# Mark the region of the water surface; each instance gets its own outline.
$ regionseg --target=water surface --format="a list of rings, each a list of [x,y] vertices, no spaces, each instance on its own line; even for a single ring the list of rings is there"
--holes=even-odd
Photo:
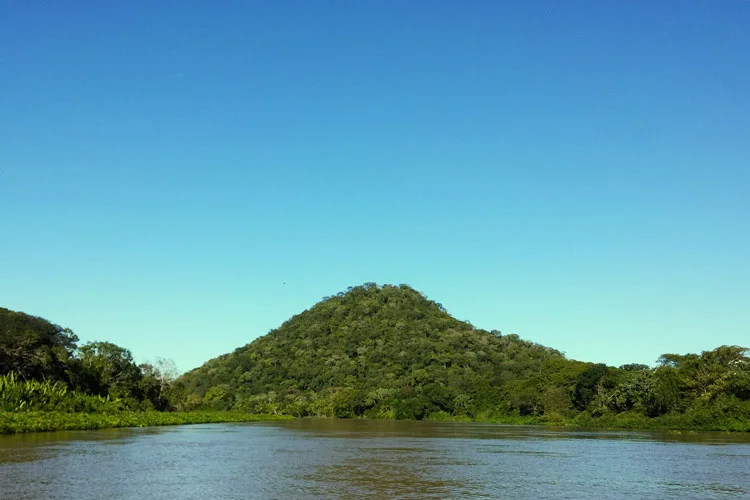
[[[222,424],[0,436],[0,499],[153,499],[424,498],[599,499],[603,498],[664,499],[750,498],[750,435],[701,433],[682,435],[648,432],[555,429],[477,424],[392,421],[299,420],[248,424]]]

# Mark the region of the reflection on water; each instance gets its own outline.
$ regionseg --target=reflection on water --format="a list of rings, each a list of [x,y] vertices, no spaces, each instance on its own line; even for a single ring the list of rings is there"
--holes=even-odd
[[[115,444],[132,435],[132,431],[128,429],[110,429],[99,431],[73,431],[25,434],[17,435],[0,436],[0,463],[32,461],[51,458],[60,450],[70,446],[71,440],[80,441],[95,441],[102,445]]]
[[[340,463],[318,467],[313,473],[302,477],[311,483],[310,493],[330,498],[343,490],[354,496],[370,496],[382,498],[413,496],[420,498],[456,496],[470,492],[465,482],[453,479],[446,475],[437,473],[441,464],[439,459],[423,452],[407,453],[402,450],[394,454],[384,453],[380,450],[360,450],[359,456],[353,457],[345,463]]]
[[[642,432],[581,430],[502,426],[482,424],[311,419],[253,424],[214,424],[193,426],[0,436],[0,498],[16,499],[101,498],[117,499],[218,498],[560,498],[742,498],[750,496],[750,435],[710,433],[677,434]]]
[[[550,439],[555,440],[566,439],[642,441],[717,444],[729,444],[733,443],[750,444],[750,433],[695,432],[687,431],[642,431],[590,429],[560,427],[516,426],[479,423],[378,420],[300,419],[270,424],[301,432],[309,432],[321,438],[424,437],[465,438],[528,440]]]

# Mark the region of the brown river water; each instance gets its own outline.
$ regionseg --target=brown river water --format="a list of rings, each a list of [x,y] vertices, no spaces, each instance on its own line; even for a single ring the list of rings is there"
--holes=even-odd
[[[249,424],[214,424],[156,428],[44,433],[0,437],[0,499],[180,499],[433,498],[588,499],[621,498],[644,499],[673,499],[750,498],[750,435],[710,433],[676,434],[645,432],[560,429],[463,423],[313,419]]]

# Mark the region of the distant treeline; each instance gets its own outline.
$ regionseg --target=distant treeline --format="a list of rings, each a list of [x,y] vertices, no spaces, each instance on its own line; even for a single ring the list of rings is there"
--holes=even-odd
[[[636,427],[666,427],[750,431],[750,350],[739,346],[724,346],[698,354],[663,354],[652,368],[638,363],[615,367],[566,359],[559,351],[495,331],[487,332],[450,316],[444,308],[406,285],[381,287],[369,282],[324,300],[247,345],[215,359],[175,380],[174,365],[168,362],[136,365],[129,350],[107,342],[94,342],[78,347],[74,333],[40,318],[0,308],[0,390],[0,411],[28,411],[97,412],[127,410],[208,410],[296,416],[359,417],[401,419],[467,419],[489,421],[517,421]]]

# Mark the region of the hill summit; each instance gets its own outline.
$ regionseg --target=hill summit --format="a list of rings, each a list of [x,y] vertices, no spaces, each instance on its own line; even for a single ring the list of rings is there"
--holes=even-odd
[[[564,358],[558,351],[522,340],[517,336],[485,331],[452,317],[443,307],[407,285],[393,286],[367,283],[323,300],[311,308],[293,317],[276,329],[231,353],[223,355],[186,374],[179,380],[186,407],[205,407],[262,412],[285,412],[297,415],[332,415],[346,417],[363,415],[394,418],[420,418],[436,412],[465,413],[494,406],[505,399],[506,388],[539,373],[543,363]]]

